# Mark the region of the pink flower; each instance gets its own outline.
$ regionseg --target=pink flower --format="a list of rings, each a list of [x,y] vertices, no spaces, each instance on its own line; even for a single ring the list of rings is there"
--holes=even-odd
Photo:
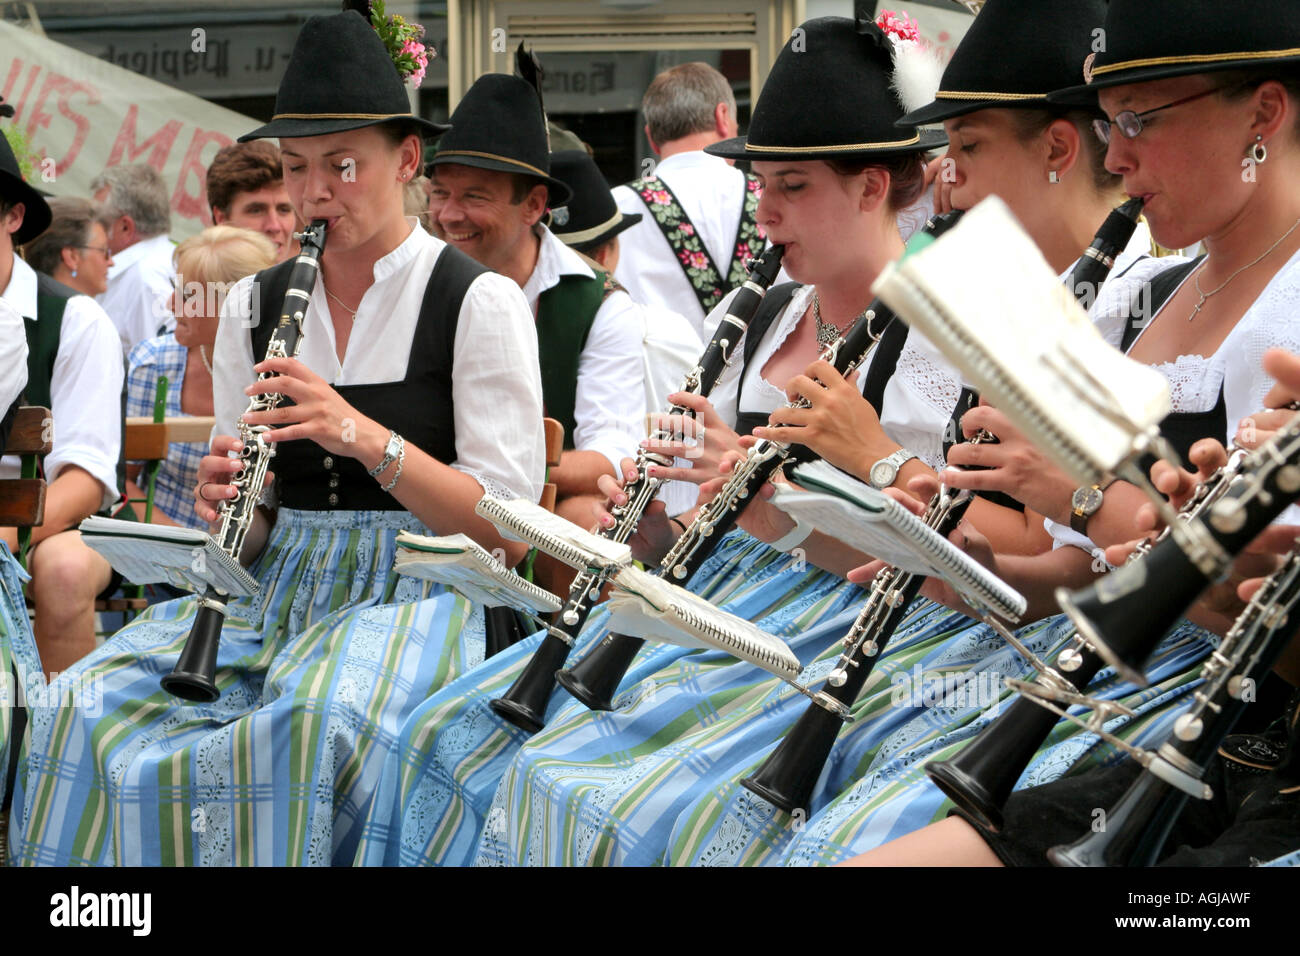
[[[707,266],[708,261],[705,255],[699,252],[692,252],[690,255],[690,263],[693,267],[702,269]]]
[[[694,235],[695,231],[693,227],[690,223],[682,223],[679,228],[684,235]]]
[[[678,253],[678,255],[681,262],[688,265],[690,264],[690,257],[688,253],[684,251]]]
[[[918,23],[904,12],[901,13],[901,17],[890,11],[882,10],[875,23],[885,34],[895,36],[900,40],[918,42],[921,38]]]
[[[738,248],[738,253],[741,258],[746,258],[750,256],[751,252],[748,243],[742,243]]]
[[[747,187],[750,192],[761,193],[762,191],[762,184],[757,180],[747,181]]]
[[[671,197],[665,190],[656,190],[651,192],[651,196],[653,202],[659,205],[668,205],[671,201]]]

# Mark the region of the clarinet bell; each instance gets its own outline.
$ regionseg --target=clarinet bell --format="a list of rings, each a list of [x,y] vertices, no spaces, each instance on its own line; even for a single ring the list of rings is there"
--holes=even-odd
[[[224,617],[222,613],[206,606],[200,606],[195,622],[177,663],[172,671],[160,681],[164,690],[181,699],[197,703],[213,703],[219,698],[220,692],[215,683],[215,675],[220,635]]]

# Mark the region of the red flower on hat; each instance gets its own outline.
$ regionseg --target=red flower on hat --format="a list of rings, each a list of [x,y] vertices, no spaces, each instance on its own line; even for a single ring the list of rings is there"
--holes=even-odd
[[[921,38],[918,22],[907,15],[905,11],[901,12],[901,16],[887,10],[882,10],[875,21],[877,26],[886,34],[904,41],[920,42]]]

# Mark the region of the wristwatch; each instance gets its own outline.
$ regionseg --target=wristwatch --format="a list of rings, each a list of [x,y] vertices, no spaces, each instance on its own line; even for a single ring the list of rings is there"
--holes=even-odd
[[[376,467],[367,472],[372,477],[377,477],[395,461],[404,449],[404,442],[401,436],[394,430],[390,430],[390,435],[384,452],[384,456]]]
[[[871,467],[869,474],[871,486],[877,489],[881,489],[891,486],[894,482],[902,465],[908,461],[919,456],[903,448],[901,448],[885,458],[878,461]]]
[[[1086,535],[1086,527],[1089,520],[1101,507],[1104,499],[1104,492],[1115,479],[1111,480],[1102,485],[1083,486],[1075,490],[1072,496],[1071,503],[1072,510],[1069,521],[1071,529],[1080,534]]]

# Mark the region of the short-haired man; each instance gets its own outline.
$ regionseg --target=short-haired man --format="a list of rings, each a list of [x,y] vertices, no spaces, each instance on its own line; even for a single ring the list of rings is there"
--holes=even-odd
[[[149,164],[139,164],[110,167],[90,182],[91,192],[102,208],[102,218],[114,264],[110,269],[108,290],[96,298],[118,329],[124,357],[140,341],[172,330],[176,324],[170,306],[174,287],[173,244],[169,238],[170,222],[169,198],[163,178]]]
[[[537,91],[521,78],[490,73],[476,80],[451,117],[452,130],[442,136],[430,165],[430,211],[434,234],[519,284],[536,317],[545,414],[565,424],[565,450],[558,466],[549,471],[549,481],[557,485],[557,514],[589,527],[592,501],[598,496],[596,480],[603,473],[616,474],[621,459],[632,454],[644,432],[645,411],[640,320],[628,295],[616,289],[606,272],[595,270],[540,223],[549,205],[563,205],[571,190],[550,175],[546,131]],[[539,560],[536,566],[538,584],[564,595],[573,570]]]
[[[764,244],[756,222],[758,183],[722,159],[703,153],[704,147],[737,135],[735,95],[724,76],[706,63],[696,62],[679,65],[656,76],[643,97],[642,110],[646,120],[645,133],[659,161],[651,174],[612,191],[621,212],[642,215],[642,221],[621,236],[621,255],[615,276],[637,302],[663,305],[688,318],[702,335],[705,316],[730,290],[744,282],[746,259],[759,253]]]
[[[296,217],[288,192],[284,185],[280,151],[272,142],[257,140],[247,143],[235,143],[220,150],[209,167],[206,180],[206,192],[214,224],[227,224],[260,232],[268,237],[276,247],[277,261],[284,261],[296,252],[297,244],[293,239]]]
[[[39,194],[24,182],[5,137],[0,136],[0,297],[23,316],[28,349],[26,403],[51,407],[55,425],[53,450],[41,462],[48,483],[43,524],[33,531],[29,561],[35,612],[34,631],[46,673],[63,670],[94,648],[94,598],[109,587],[114,574],[106,561],[83,544],[76,529],[81,520],[109,506],[118,498],[117,479],[122,430],[123,364],[117,354],[113,324],[95,301],[33,271],[15,252],[15,247],[40,234],[50,223],[50,210]],[[16,477],[18,460],[10,458],[0,464],[0,475]],[[16,549],[16,528],[0,529],[9,549]]]

